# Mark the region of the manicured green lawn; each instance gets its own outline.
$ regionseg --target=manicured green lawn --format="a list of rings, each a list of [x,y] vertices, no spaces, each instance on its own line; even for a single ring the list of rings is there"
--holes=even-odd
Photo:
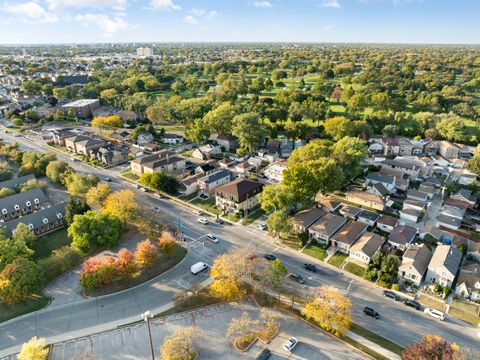
[[[351,331],[369,340],[398,355],[401,355],[404,349],[404,348],[397,344],[377,334],[354,323],[351,323],[350,328]]]
[[[38,295],[32,295],[28,300],[24,302],[19,304],[9,305],[0,302],[0,323],[8,320],[22,315],[31,312],[39,310],[47,306],[49,302],[49,298]]]
[[[348,256],[342,253],[336,252],[328,261],[328,263],[334,266],[339,267],[340,267],[343,262]]]
[[[346,264],[345,269],[347,271],[351,273],[360,277],[363,277],[366,269],[354,263],[350,262]]]
[[[210,198],[206,200],[203,200],[199,198],[197,198],[190,202],[190,203],[202,208],[212,213],[216,214],[220,214],[220,210],[216,208],[215,203],[215,198]]]
[[[50,233],[42,236],[36,239],[31,247],[34,251],[34,259],[40,259],[48,257],[52,252],[52,251],[61,247],[70,245],[71,241],[67,235],[66,228],[62,228]]]
[[[455,299],[452,304],[452,305],[448,314],[452,316],[462,320],[476,327],[480,324],[480,317],[478,314],[479,306],[457,299]]]
[[[324,246],[314,243],[310,243],[302,252],[317,259],[321,261],[325,261],[324,260],[327,255],[326,249]]]
[[[248,218],[243,220],[242,223],[242,225],[248,225],[258,219],[266,213],[263,210],[259,209],[255,210],[252,210],[254,211],[248,214]]]

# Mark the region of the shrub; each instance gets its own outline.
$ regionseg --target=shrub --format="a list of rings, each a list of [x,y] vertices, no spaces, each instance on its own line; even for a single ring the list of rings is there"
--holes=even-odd
[[[148,268],[154,264],[158,257],[158,254],[156,249],[153,245],[149,240],[145,240],[139,243],[138,243],[136,248],[135,255],[135,260],[138,265],[145,268]]]
[[[80,283],[82,287],[87,288],[97,288],[103,285],[107,285],[111,283],[116,280],[119,274],[115,264],[115,260],[111,257],[107,257],[102,260],[92,258],[87,260],[84,264],[82,271],[80,275]]]
[[[399,285],[397,284],[393,284],[391,288],[392,290],[399,291]]]
[[[434,292],[439,293],[443,291],[443,289],[441,285],[437,284],[435,284],[433,288]]]
[[[54,279],[69,269],[77,265],[81,262],[82,257],[78,250],[75,249],[68,246],[65,246],[58,249],[54,250],[50,256],[46,258],[39,261],[38,264],[43,270],[46,276],[46,280],[50,281]]]

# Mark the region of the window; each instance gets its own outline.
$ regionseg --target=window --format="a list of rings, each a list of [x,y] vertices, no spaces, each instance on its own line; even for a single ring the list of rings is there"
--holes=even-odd
[[[14,205],[14,208],[17,212],[20,208],[19,205]]]

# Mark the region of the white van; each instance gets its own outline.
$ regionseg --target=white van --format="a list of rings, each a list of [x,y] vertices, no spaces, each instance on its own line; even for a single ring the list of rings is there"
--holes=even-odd
[[[425,308],[424,313],[432,317],[443,321],[445,318],[445,314],[442,312],[438,310],[431,308]]]
[[[191,273],[194,275],[196,275],[201,272],[208,268],[208,265],[202,262],[199,262],[191,266]]]

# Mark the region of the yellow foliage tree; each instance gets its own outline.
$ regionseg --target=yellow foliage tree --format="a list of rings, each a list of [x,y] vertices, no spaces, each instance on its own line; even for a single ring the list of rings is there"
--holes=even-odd
[[[157,246],[162,254],[168,257],[169,256],[175,251],[177,245],[176,242],[175,238],[168,232],[163,232],[157,242]]]
[[[17,360],[44,360],[48,359],[48,355],[49,351],[47,347],[46,348],[46,343],[44,338],[38,338],[35,336],[27,342],[23,344],[20,352],[17,356]]]
[[[111,193],[111,189],[109,185],[106,183],[100,183],[96,186],[89,189],[86,195],[86,200],[88,204],[92,207],[96,208],[100,208],[102,207],[104,202]]]
[[[162,360],[189,360],[193,359],[197,356],[197,352],[194,347],[194,343],[198,336],[198,332],[192,327],[188,327],[177,330],[174,334],[166,337],[160,349],[160,352]]]
[[[117,115],[113,115],[105,117],[100,116],[96,117],[92,120],[92,127],[103,129],[114,128],[119,128],[123,127],[123,120]]]
[[[102,213],[112,215],[117,217],[123,221],[125,228],[128,221],[133,221],[136,217],[138,213],[138,205],[135,200],[135,196],[133,192],[125,189],[111,194],[105,199]]]
[[[302,314],[308,319],[312,319],[321,327],[326,330],[334,333],[338,336],[345,334],[349,328],[351,320],[351,311],[352,305],[350,300],[337,289],[329,286],[330,287],[323,287],[319,289],[312,300],[305,304]]]
[[[236,278],[230,277],[221,277],[223,278],[218,278],[213,281],[210,286],[212,293],[224,299],[229,301],[241,299],[245,296],[246,292],[242,287],[240,282]]]

